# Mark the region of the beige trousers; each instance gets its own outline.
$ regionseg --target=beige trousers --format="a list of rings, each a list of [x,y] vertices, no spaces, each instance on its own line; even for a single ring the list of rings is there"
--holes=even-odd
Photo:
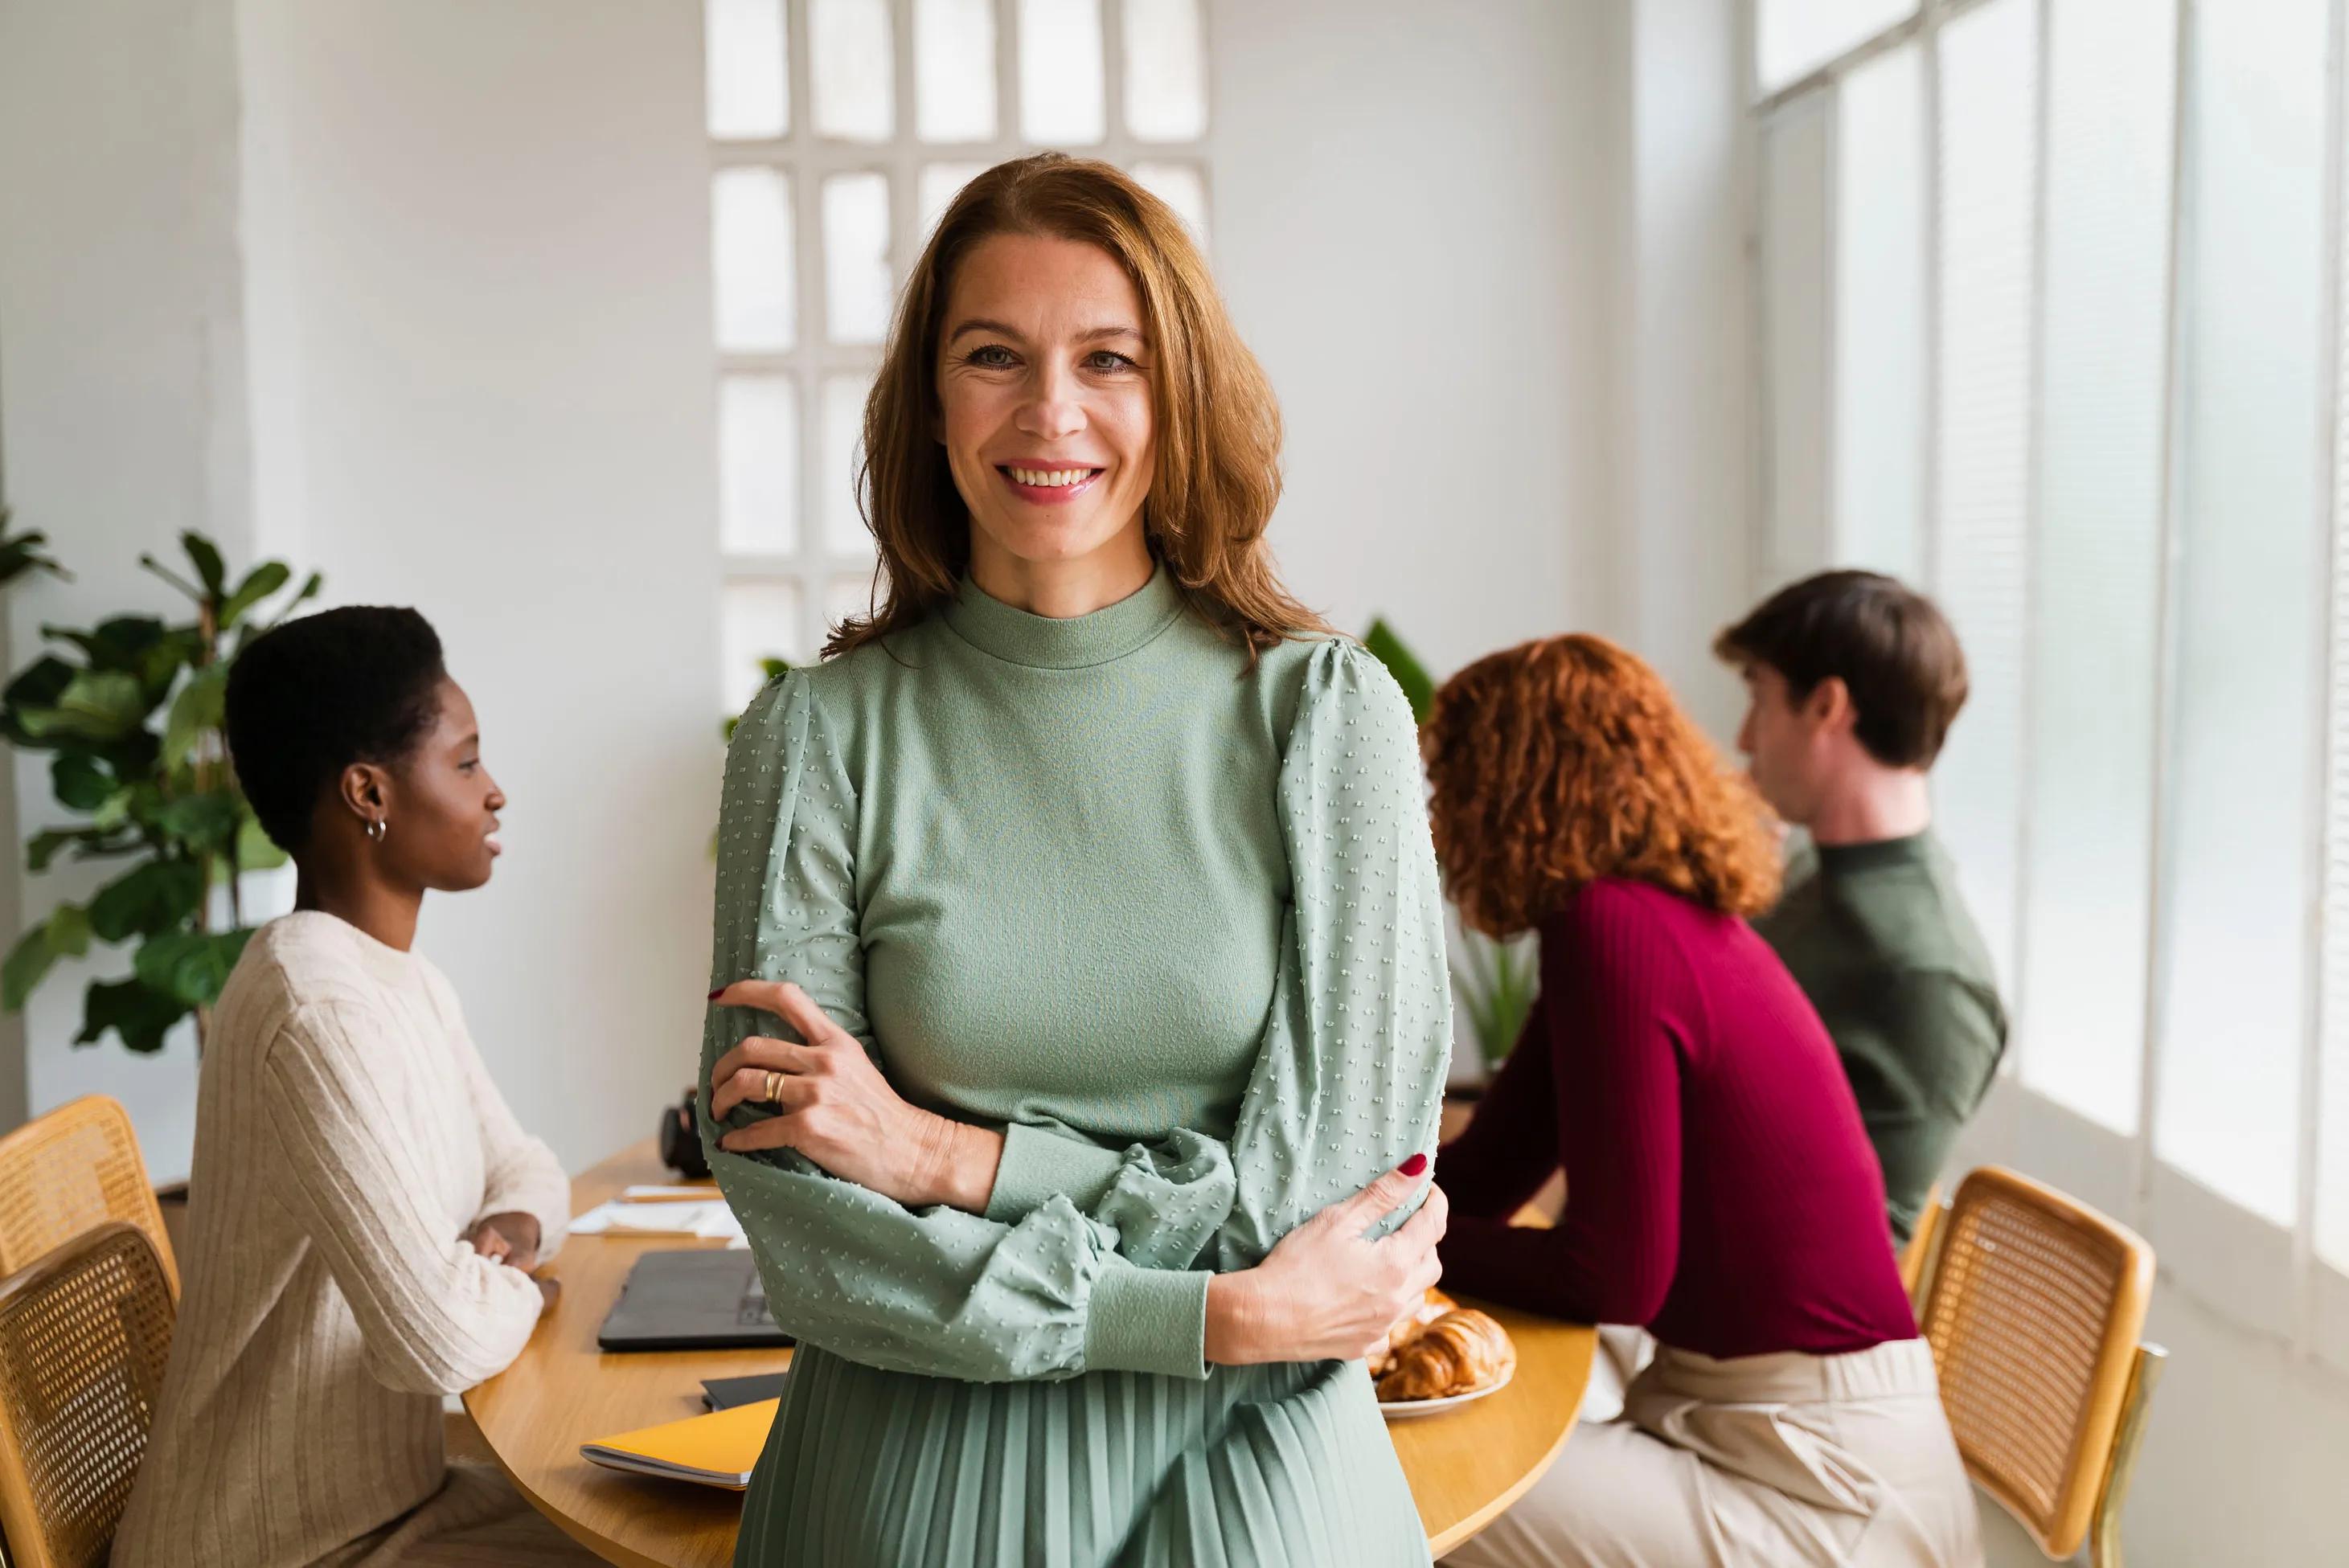
[[[1982,1560],[1973,1497],[1942,1411],[1929,1346],[1911,1339],[1833,1357],[1790,1353],[1720,1360],[1663,1346],[1631,1381],[1620,1419],[1578,1424],[1558,1460],[1508,1512],[1444,1561],[1451,1568],[1980,1568]]]
[[[1578,1417],[1583,1422],[1609,1422],[1621,1416],[1630,1384],[1653,1358],[1658,1342],[1643,1327],[1607,1325],[1597,1327],[1592,1367]]]

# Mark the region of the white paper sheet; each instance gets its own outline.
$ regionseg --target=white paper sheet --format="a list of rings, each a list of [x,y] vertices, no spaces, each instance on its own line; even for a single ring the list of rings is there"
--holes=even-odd
[[[643,1202],[608,1202],[574,1219],[568,1231],[571,1235],[684,1235],[732,1242],[743,1238],[742,1228],[730,1208],[722,1201],[671,1201]]]

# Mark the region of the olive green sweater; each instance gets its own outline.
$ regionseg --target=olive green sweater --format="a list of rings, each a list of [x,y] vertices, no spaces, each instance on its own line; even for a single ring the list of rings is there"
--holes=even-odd
[[[1813,847],[1792,865],[1779,905],[1754,922],[1816,1006],[1837,1046],[1883,1168],[1892,1233],[1904,1245],[1959,1134],[1988,1090],[2005,1044],[2007,1023],[1985,946],[1958,892],[1955,870],[1930,831],[1906,838],[1859,844]]]

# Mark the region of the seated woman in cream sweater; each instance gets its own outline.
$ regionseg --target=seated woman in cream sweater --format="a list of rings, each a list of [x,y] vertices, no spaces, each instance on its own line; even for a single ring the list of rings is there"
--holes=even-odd
[[[438,636],[412,609],[347,608],[296,620],[259,637],[238,657],[228,684],[226,726],[233,759],[263,825],[297,862],[296,910],[253,936],[218,1000],[201,1075],[180,1317],[147,1455],[113,1550],[116,1568],[296,1568],[301,1565],[588,1563],[595,1560],[536,1513],[493,1471],[444,1460],[441,1399],[504,1369],[524,1346],[553,1288],[528,1273],[561,1242],[569,1186],[551,1151],[519,1127],[481,1065],[447,979],[410,948],[424,891],[475,889],[490,878],[503,796],[481,764],[472,707],[443,670]]]

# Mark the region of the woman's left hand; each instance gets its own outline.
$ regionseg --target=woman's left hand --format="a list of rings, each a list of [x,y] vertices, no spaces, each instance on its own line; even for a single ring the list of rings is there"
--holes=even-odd
[[[462,1239],[472,1246],[477,1253],[530,1273],[535,1266],[542,1238],[540,1222],[534,1216],[520,1212],[503,1212],[484,1217],[466,1232]]]
[[[720,1148],[744,1153],[780,1147],[795,1150],[830,1172],[912,1208],[943,1203],[982,1213],[991,1194],[1003,1144],[1002,1135],[913,1107],[896,1094],[857,1039],[838,1026],[794,984],[741,980],[713,995],[712,1005],[757,1008],[782,1018],[805,1044],[757,1036],[747,1037],[718,1060],[712,1071],[709,1113],[719,1120],[741,1102],[773,1104],[778,1114],[721,1136]]]

